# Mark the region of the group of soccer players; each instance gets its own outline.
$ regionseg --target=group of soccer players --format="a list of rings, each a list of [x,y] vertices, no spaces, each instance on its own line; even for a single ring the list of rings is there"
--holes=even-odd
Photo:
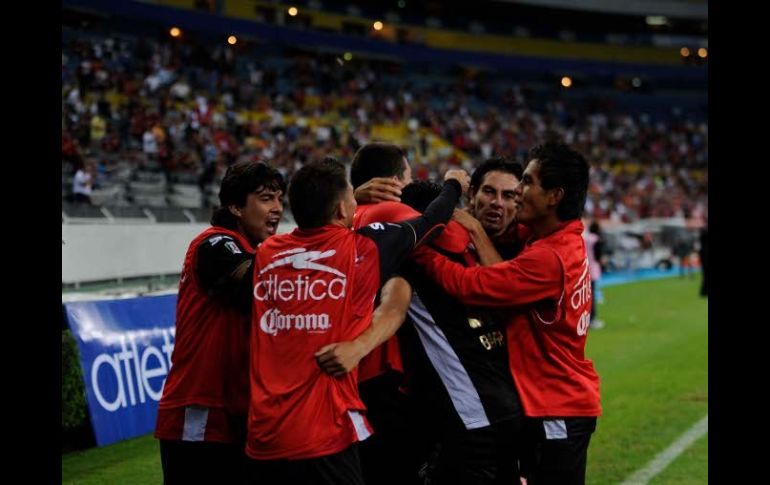
[[[462,170],[448,170],[441,185],[412,180],[406,153],[391,143],[368,143],[354,155],[349,176],[342,164],[330,158],[303,166],[291,179],[287,196],[298,228],[287,234],[276,234],[283,210],[284,180],[278,171],[259,161],[230,166],[220,187],[220,204],[208,228],[190,243],[181,276],[177,306],[175,348],[159,408],[155,435],[159,440],[165,483],[418,484],[584,483],[588,443],[600,412],[598,375],[583,354],[591,310],[591,286],[581,219],[587,191],[589,166],[583,156],[561,143],[549,142],[531,150],[526,168],[505,159],[487,159],[470,176]],[[455,209],[465,194],[467,210]]]

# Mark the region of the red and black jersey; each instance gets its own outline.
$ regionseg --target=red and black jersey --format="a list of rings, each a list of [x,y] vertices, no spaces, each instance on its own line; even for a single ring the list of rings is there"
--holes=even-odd
[[[237,416],[245,416],[248,408],[248,340],[250,320],[248,311],[237,305],[231,294],[238,291],[230,275],[235,268],[253,258],[253,249],[248,240],[238,233],[221,227],[212,227],[205,230],[191,242],[186,255],[180,281],[176,311],[175,342],[171,368],[166,379],[160,403],[155,436],[162,439],[197,441],[231,442],[243,435],[242,421],[237,424]]]
[[[521,405],[509,366],[505,332],[507,312],[486,308],[467,306],[444,291],[438,284],[428,277],[420,266],[408,261],[400,271],[414,289],[406,323],[398,330],[408,374],[408,389],[429,413],[424,419],[448,433],[483,428],[521,415]],[[457,263],[466,263],[462,254],[442,253]]]
[[[394,335],[363,358],[359,365],[359,382],[364,382],[392,370],[403,373],[404,367],[397,335]],[[354,228],[360,228],[376,222],[398,222],[417,217],[421,214],[407,205],[400,202],[382,202],[380,203],[359,205],[354,216]],[[433,240],[432,244],[451,253],[467,253],[470,242],[470,237],[465,229],[454,221],[449,221],[444,231]]]
[[[511,319],[506,328],[510,365],[526,415],[531,417],[566,416],[597,416],[601,414],[599,380],[591,361],[585,358],[584,352],[591,307],[591,285],[585,246],[582,236],[583,224],[578,220],[566,222],[553,234],[528,244],[516,258],[486,267],[466,268],[432,252],[422,251],[416,257],[425,267],[429,275],[450,293],[467,304],[511,308]]]
[[[446,184],[434,207],[427,210],[425,215],[402,223],[374,223],[357,231],[333,225],[271,237],[257,249],[253,286],[253,310],[251,344],[251,402],[248,419],[247,454],[256,460],[303,459],[334,454],[369,436],[371,430],[364,416],[365,408],[358,395],[358,376],[356,370],[337,379],[324,373],[315,362],[314,353],[327,344],[354,339],[370,326],[375,296],[378,290],[416,245],[436,235],[436,229],[446,223],[461,192],[459,183],[452,181]]]

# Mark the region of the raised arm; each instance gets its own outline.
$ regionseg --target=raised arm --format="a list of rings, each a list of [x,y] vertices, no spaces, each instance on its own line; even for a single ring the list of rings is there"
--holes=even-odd
[[[429,242],[440,234],[444,227],[451,217],[460,196],[467,191],[469,184],[469,175],[463,170],[449,170],[445,175],[445,182],[441,192],[428,206],[422,216],[403,222],[412,227],[415,233],[415,246]]]
[[[439,235],[449,220],[463,190],[467,188],[468,174],[460,169],[447,172],[445,184],[439,196],[429,205],[424,214],[414,218],[397,223],[388,223],[376,222],[357,230],[360,234],[374,241],[377,246],[379,254],[381,281],[386,282],[415,247],[421,244],[428,242]]]

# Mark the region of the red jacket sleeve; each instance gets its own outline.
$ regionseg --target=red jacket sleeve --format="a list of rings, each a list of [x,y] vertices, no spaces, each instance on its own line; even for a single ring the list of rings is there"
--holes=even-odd
[[[563,271],[560,260],[552,250],[535,246],[528,248],[515,258],[491,266],[467,268],[434,251],[422,250],[415,253],[415,260],[424,267],[428,275],[451,295],[461,300],[464,304],[497,307],[509,307],[529,304],[548,299],[559,299],[562,293]]]

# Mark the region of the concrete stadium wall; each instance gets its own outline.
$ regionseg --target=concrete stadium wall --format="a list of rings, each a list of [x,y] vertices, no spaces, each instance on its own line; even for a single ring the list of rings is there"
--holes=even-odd
[[[185,253],[190,242],[195,236],[208,226],[207,224],[193,224],[150,223],[146,224],[62,224],[62,283],[66,284],[115,279],[180,273]],[[293,229],[294,224],[281,223],[278,233],[287,232]]]

